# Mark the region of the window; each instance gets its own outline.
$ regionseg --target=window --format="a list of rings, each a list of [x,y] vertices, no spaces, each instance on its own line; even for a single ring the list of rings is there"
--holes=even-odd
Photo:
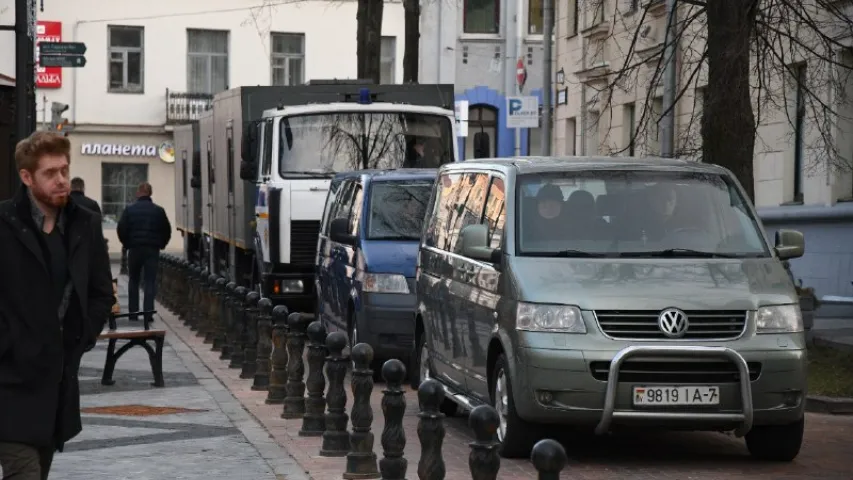
[[[565,142],[565,155],[577,155],[576,137],[577,133],[576,131],[577,123],[575,118],[566,119]]]
[[[586,17],[585,27],[589,28],[598,24],[604,21],[605,14],[604,16],[605,0],[587,0],[585,9]]]
[[[578,2],[581,0],[567,0],[567,16],[566,14],[567,27],[566,38],[577,35],[579,28],[579,9]]]
[[[368,231],[367,238],[373,240],[420,240],[426,209],[434,182],[430,180],[407,180],[405,181],[384,181],[372,183],[370,198],[370,213],[367,227]]]
[[[500,0],[464,0],[463,20],[464,24],[464,33],[475,34],[498,34],[500,22]]]
[[[353,204],[353,194],[355,190],[355,184],[351,181],[347,181],[341,185],[341,188],[338,193],[338,199],[336,203],[332,205],[332,210],[329,217],[332,221],[339,219],[349,219]]]
[[[804,146],[806,106],[805,107],[806,85],[806,65],[802,64],[795,67],[796,78],[795,103],[794,142],[793,201],[798,202],[803,202],[803,186]]]
[[[359,226],[363,204],[363,189],[361,185],[356,183],[354,186],[354,190],[351,213],[349,217],[349,233],[356,236],[359,232]]]
[[[661,144],[660,137],[661,123],[663,111],[663,101],[662,97],[657,97],[652,102],[650,114],[648,118],[647,129],[647,143],[648,141],[647,153],[653,155],[661,155]]]
[[[528,155],[542,155],[542,130],[540,126],[536,128],[528,128]]]
[[[381,41],[380,66],[380,84],[395,84],[396,62],[396,37],[392,37],[382,36]]]
[[[445,250],[450,236],[451,222],[456,215],[458,202],[464,198],[471,186],[467,182],[463,182],[463,174],[456,173],[452,174],[443,174],[438,180],[437,192],[431,211],[431,217],[424,235],[425,245]]]
[[[587,123],[585,131],[585,136],[584,155],[599,155],[599,112],[594,110],[589,110],[586,114]]]
[[[228,39],[229,34],[227,31],[197,30],[188,29],[188,91],[192,93],[215,94],[228,89],[228,72],[229,68],[228,53]]]
[[[126,206],[134,202],[138,185],[148,180],[148,164],[116,163],[102,163],[102,207],[104,223],[116,226]]]
[[[460,254],[462,245],[458,240],[461,231],[467,226],[481,223],[489,182],[489,175],[482,173],[467,173],[463,179],[458,200],[455,204],[449,219],[449,229],[447,237],[447,242],[444,247],[445,250]]]
[[[108,86],[109,92],[118,93],[143,93],[144,40],[143,42],[144,27],[116,26],[108,26],[109,61],[110,59]]]
[[[503,179],[494,176],[490,189],[485,211],[484,220],[487,224],[489,228],[489,247],[494,249],[502,247],[502,241],[505,222],[505,184]]]
[[[623,105],[623,130],[625,138],[625,143],[627,146],[627,154],[632,157],[635,156],[635,146],[636,142],[635,133],[635,104],[633,103]]]
[[[336,204],[336,200],[341,187],[341,181],[333,181],[330,186],[325,205],[322,220],[321,232],[327,235],[329,232],[330,217],[333,209]]]
[[[271,65],[272,77],[271,84],[275,86],[285,86],[300,85],[304,83],[305,41],[304,34],[282,33],[271,33]]]
[[[469,108],[468,127],[468,136],[465,140],[465,159],[487,158],[495,156],[497,151],[497,110],[488,106],[476,105]]]
[[[542,35],[544,31],[543,25],[544,27],[543,4],[543,0],[528,0],[528,34],[535,35]]]
[[[626,13],[630,14],[635,12],[638,11],[639,7],[639,0],[627,0],[628,6]]]

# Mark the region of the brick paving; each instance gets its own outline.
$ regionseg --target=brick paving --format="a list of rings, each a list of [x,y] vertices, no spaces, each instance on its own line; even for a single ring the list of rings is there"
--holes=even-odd
[[[738,479],[798,479],[853,480],[853,462],[849,457],[849,448],[853,441],[853,416],[835,416],[808,414],[806,438],[800,456],[791,464],[760,463],[751,459],[742,440],[728,435],[715,433],[672,432],[619,434],[602,437],[553,432],[569,452],[570,462],[561,477],[586,480],[605,479],[663,479],[694,480],[726,479],[736,475]],[[163,320],[183,342],[187,344],[219,380],[265,428],[270,434],[314,480],[340,479],[345,467],[345,459],[319,457],[321,438],[298,437],[301,421],[280,419],[282,405],[265,405],[266,392],[251,391],[251,381],[239,379],[239,370],[231,369],[198,337],[165,309],[160,308]],[[468,467],[468,444],[472,439],[466,417],[447,418],[443,452],[449,480],[470,478]],[[414,391],[408,390],[406,397],[408,404],[404,425],[407,437],[406,454],[409,464],[407,478],[416,478],[419,446],[416,434],[417,416],[417,399]],[[499,480],[536,479],[536,473],[528,461],[502,459]],[[383,425],[380,403],[382,386],[378,384],[371,401],[374,411],[375,452],[381,458],[379,439]],[[348,389],[348,411],[353,399]]]

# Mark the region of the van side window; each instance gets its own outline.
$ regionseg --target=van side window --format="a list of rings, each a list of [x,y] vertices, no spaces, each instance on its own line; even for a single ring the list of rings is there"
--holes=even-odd
[[[337,197],[341,186],[341,181],[337,181],[331,183],[324,209],[321,226],[321,232],[324,234],[328,234],[331,213],[336,204]]]
[[[460,197],[451,220],[450,236],[448,239],[448,244],[445,249],[453,252],[459,254],[461,253],[461,244],[458,240],[459,234],[464,227],[474,224],[479,224],[482,219],[489,182],[489,175],[484,173],[471,173],[465,175]]]
[[[359,184],[355,184],[353,192],[353,200],[351,212],[349,219],[349,233],[352,235],[357,235],[362,212],[363,202],[363,187]]]
[[[342,185],[330,216],[330,220],[340,219],[341,218],[348,219],[352,208],[352,203],[353,181],[345,181]]]
[[[486,207],[484,219],[489,228],[489,247],[493,249],[501,248],[505,219],[505,184],[503,179],[497,177],[493,177],[486,203]]]
[[[430,213],[430,220],[425,233],[425,245],[427,246],[444,249],[447,242],[448,232],[450,228],[450,223],[451,211],[456,204],[462,184],[463,174],[455,173],[457,174],[443,174],[437,179],[436,186],[436,194],[433,200],[433,204],[429,211]]]

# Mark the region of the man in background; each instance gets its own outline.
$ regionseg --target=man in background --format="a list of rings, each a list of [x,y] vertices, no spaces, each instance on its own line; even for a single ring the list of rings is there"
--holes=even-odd
[[[152,186],[147,182],[142,182],[136,192],[137,200],[125,209],[118,223],[117,232],[120,241],[128,250],[128,313],[139,312],[139,288],[140,276],[143,277],[144,300],[143,309],[147,312],[153,311],[156,291],[156,279],[160,251],[166,247],[171,237],[171,226],[164,209],[152,201]],[[152,321],[152,314],[145,314],[146,320]],[[138,320],[132,316],[129,320]]]
[[[98,203],[85,195],[85,184],[83,179],[79,177],[74,177],[71,181],[71,197],[74,202],[83,207],[99,215],[103,215]]]

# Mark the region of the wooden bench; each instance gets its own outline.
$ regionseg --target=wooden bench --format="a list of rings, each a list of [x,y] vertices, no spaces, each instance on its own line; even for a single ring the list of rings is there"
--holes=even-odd
[[[119,314],[111,314],[109,320],[109,328],[100,334],[98,340],[105,339],[109,341],[108,349],[101,384],[108,386],[116,384],[112,378],[117,361],[122,355],[134,346],[141,346],[147,351],[154,379],[152,386],[157,387],[163,387],[164,383],[162,367],[162,361],[164,342],[166,333],[165,329],[151,329],[146,316],[157,312],[153,311]],[[118,328],[116,320],[120,318],[135,317],[142,316],[143,329],[128,327]],[[118,340],[126,340],[128,341],[116,350]],[[148,343],[153,342],[153,346]]]

